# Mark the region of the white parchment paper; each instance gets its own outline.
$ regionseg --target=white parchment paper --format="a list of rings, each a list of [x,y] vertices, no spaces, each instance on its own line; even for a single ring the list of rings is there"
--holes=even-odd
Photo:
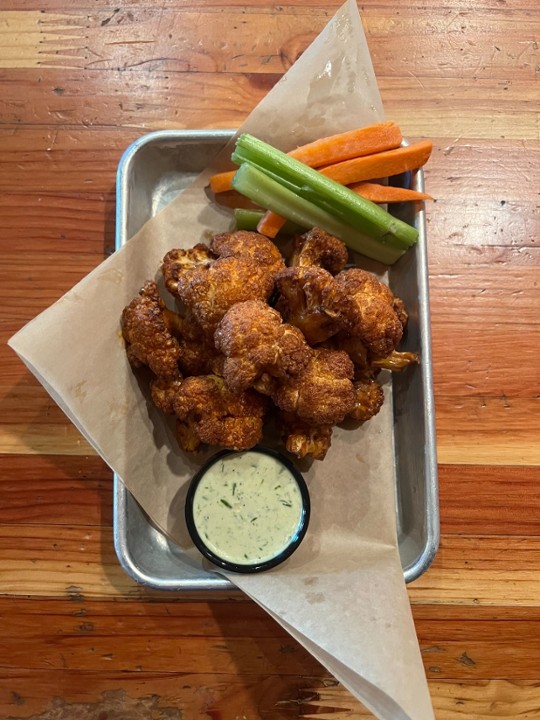
[[[305,473],[312,499],[312,521],[303,545],[286,563],[270,572],[253,576],[229,575],[230,580],[262,606],[379,718],[430,720],[433,714],[398,553],[395,510],[391,404],[389,395],[382,412],[355,431],[337,429],[326,461],[313,463]],[[189,457],[178,449],[171,424],[149,401],[149,394],[128,365],[119,327],[120,313],[146,280],[155,277],[164,253],[172,247],[192,246],[212,232],[227,229],[230,220],[226,212],[210,204],[203,189],[211,170],[228,166],[231,149],[227,147],[197,181],[144,226],[125,246],[93,271],[60,300],[29,323],[11,339],[9,343],[94,448],[120,477],[156,525],[181,545],[195,563],[201,560],[190,544],[183,522],[183,502],[189,478],[215,449]],[[354,0],[348,0],[317,38],[253,112],[241,128],[285,150],[320,137],[382,120],[383,110],[360,18]]]

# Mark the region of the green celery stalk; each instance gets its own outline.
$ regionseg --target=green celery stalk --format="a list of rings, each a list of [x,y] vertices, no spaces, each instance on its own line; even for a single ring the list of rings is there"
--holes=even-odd
[[[327,196],[315,191],[311,187],[303,186],[297,186],[292,181],[277,174],[271,170],[250,161],[245,161],[244,164],[248,164],[257,169],[268,177],[294,193],[305,200],[319,207],[364,234],[363,229],[365,224],[362,217],[355,211],[342,212],[334,208],[327,200]],[[390,242],[397,247],[407,250],[411,245],[410,241],[406,241],[401,237],[393,236],[390,241],[388,238],[380,238],[381,242]],[[286,228],[279,232],[286,232]]]
[[[390,243],[396,242],[402,247],[409,247],[417,241],[418,233],[415,228],[396,218],[379,206],[358,195],[348,188],[322,175],[313,169],[262,141],[248,134],[242,134],[237,140],[232,159],[238,165],[249,162],[268,173],[276,180],[286,185],[290,190],[293,185],[298,194],[306,200],[318,205],[322,205],[329,212],[366,235]]]
[[[340,238],[354,251],[388,265],[395,263],[406,250],[390,238],[376,240],[363,234],[321,208],[306,200],[264,173],[258,168],[246,162],[242,164],[232,180],[233,188],[258,205],[274,212],[304,228],[319,227]]]
[[[233,212],[234,216],[236,230],[241,230],[256,231],[258,223],[263,218],[264,211],[250,210],[242,208],[235,208]]]

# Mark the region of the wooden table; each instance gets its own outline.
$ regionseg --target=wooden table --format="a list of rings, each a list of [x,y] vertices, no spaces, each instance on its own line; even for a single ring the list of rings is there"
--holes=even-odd
[[[339,3],[319,0],[244,4],[238,0],[2,0],[0,7],[1,418],[0,431],[0,718],[211,720],[366,717],[370,715],[254,603],[216,595],[201,602],[145,590],[131,582],[116,563],[111,534],[111,473],[4,343],[10,335],[63,294],[113,250],[116,165],[127,144],[152,129],[236,127],[328,21]],[[428,227],[442,540],[433,568],[410,586],[410,599],[438,719],[531,718],[540,712],[540,329],[539,232],[540,149],[539,144],[540,6],[536,0],[364,0],[361,7],[388,118],[398,121],[409,138],[433,137],[435,149],[426,171],[427,188],[438,200],[428,207]]]

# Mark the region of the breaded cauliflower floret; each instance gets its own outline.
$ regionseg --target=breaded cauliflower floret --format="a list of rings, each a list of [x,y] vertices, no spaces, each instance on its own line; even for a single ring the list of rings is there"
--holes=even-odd
[[[216,258],[207,245],[200,243],[189,249],[173,249],[168,252],[163,259],[161,268],[166,287],[173,295],[177,295],[178,280],[181,274],[197,267],[210,265]]]
[[[384,393],[382,387],[374,380],[370,379],[354,380],[355,400],[355,404],[353,409],[348,415],[353,419],[359,421],[367,421],[379,412],[384,402]]]
[[[312,425],[302,420],[296,415],[289,413],[281,413],[280,417],[283,437],[287,451],[299,458],[311,457],[317,460],[323,460],[331,444],[332,433],[333,429],[331,425]]]
[[[403,321],[403,310],[399,308],[399,316],[394,308],[395,298],[391,290],[372,274],[359,268],[352,268],[341,272],[335,277],[336,282],[354,301],[360,318],[356,326],[348,330],[351,334],[359,337],[373,355],[380,357],[386,357],[394,350],[401,339],[404,328]]]
[[[166,414],[174,414],[174,402],[182,384],[183,379],[165,378],[161,377],[154,379],[151,383],[151,393],[152,399],[157,408]]]
[[[190,312],[206,333],[212,336],[221,320],[229,308],[237,303],[249,300],[267,300],[272,291],[274,283],[273,275],[265,268],[257,265],[255,261],[248,258],[226,257],[217,260],[210,265],[197,267],[180,274],[177,287],[178,295]]]
[[[184,450],[193,451],[201,443],[221,446],[228,449],[236,450],[249,449],[258,443],[262,438],[263,418],[267,403],[265,398],[251,389],[236,396],[227,387],[222,378],[212,375],[186,378],[182,383],[174,399],[174,410],[178,418],[177,437]]]
[[[215,347],[226,356],[223,371],[223,376],[228,387],[236,393],[253,386],[256,381],[264,373],[274,377],[296,374],[306,366],[313,352],[299,329],[282,321],[281,314],[260,300],[253,300],[235,304],[229,309],[221,321],[214,335]]]
[[[285,263],[278,247],[268,238],[256,232],[248,231],[236,231],[217,234],[212,238],[210,246],[212,251],[220,257],[242,257],[249,258],[256,262],[258,266],[264,267],[274,274],[285,267]]]
[[[359,337],[348,334],[344,332],[340,332],[329,339],[323,346],[333,350],[341,350],[347,353],[354,364],[356,371],[362,372],[368,368],[369,359],[367,349]]]
[[[213,373],[216,366],[216,361],[218,354],[213,342],[212,336],[207,334],[190,313],[185,318],[179,318],[177,336],[180,346],[180,351],[179,364],[181,369],[185,376],[198,375],[202,375]]]
[[[406,327],[408,320],[408,314],[406,310],[405,303],[398,297],[394,296],[392,306],[397,315],[399,320],[404,328]]]
[[[275,404],[283,411],[295,414],[308,423],[315,425],[331,425],[341,422],[354,407],[355,395],[352,379],[354,375],[353,363],[345,352],[321,349],[315,349],[308,365],[299,374],[282,379],[272,395]]]
[[[147,281],[139,293],[123,311],[121,321],[122,332],[127,345],[127,353],[130,364],[134,367],[146,365],[159,377],[175,378],[180,377],[178,362],[180,355],[180,347],[178,342],[171,332],[168,325],[169,318],[174,314],[167,310],[160,296],[155,282]]]
[[[342,271],[348,261],[348,250],[342,241],[319,228],[314,228],[308,232],[295,238],[293,251],[289,265],[301,267],[316,266],[321,267],[334,275]]]
[[[280,294],[276,307],[287,322],[299,328],[310,345],[322,343],[341,330],[346,330],[357,325],[360,319],[359,312],[355,302],[336,282],[333,276],[324,269],[315,267],[290,267],[278,273],[276,277],[276,287]]]

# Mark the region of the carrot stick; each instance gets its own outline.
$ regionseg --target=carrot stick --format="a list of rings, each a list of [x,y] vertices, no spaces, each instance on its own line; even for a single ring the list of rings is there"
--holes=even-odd
[[[400,129],[394,122],[383,122],[320,139],[306,145],[299,147],[288,153],[292,157],[303,162],[309,166],[315,168],[338,163],[349,159],[373,154],[399,147],[402,141],[402,134]]]
[[[257,232],[269,238],[275,238],[278,233],[285,224],[287,222],[286,219],[277,214],[267,210],[257,225]]]
[[[394,175],[420,167],[426,163],[432,151],[432,141],[422,141],[415,144],[388,151],[360,157],[318,169],[322,174],[336,181],[350,186],[366,180]],[[395,202],[407,200],[433,199],[421,193],[410,197],[411,191],[395,188],[391,189],[385,187],[386,199],[376,199],[360,191],[359,194],[374,202]],[[258,224],[258,232],[271,238],[275,237],[286,220],[268,210]],[[371,196],[376,191],[372,187]],[[391,195],[395,198],[390,200]],[[410,196],[405,199],[404,195]]]
[[[359,182],[349,186],[349,188],[365,198],[375,203],[388,203],[427,200],[433,199],[430,195],[409,189],[367,182]]]
[[[215,194],[228,191],[232,189],[232,179],[236,171],[236,170],[215,174],[211,177],[209,182],[211,190]]]
[[[328,165],[332,165],[350,159],[378,153],[399,147],[402,140],[402,134],[400,129],[394,122],[382,122],[320,139],[292,150],[288,154],[292,157],[304,163],[310,167],[317,168]],[[210,187],[214,193],[224,192],[231,189],[231,184],[235,171],[214,174],[210,179]]]
[[[344,185],[350,185],[357,182],[396,175],[406,171],[416,169],[424,165],[429,158],[432,151],[432,142],[427,140],[410,145],[364,157],[360,157],[324,167],[319,169],[320,173]]]

